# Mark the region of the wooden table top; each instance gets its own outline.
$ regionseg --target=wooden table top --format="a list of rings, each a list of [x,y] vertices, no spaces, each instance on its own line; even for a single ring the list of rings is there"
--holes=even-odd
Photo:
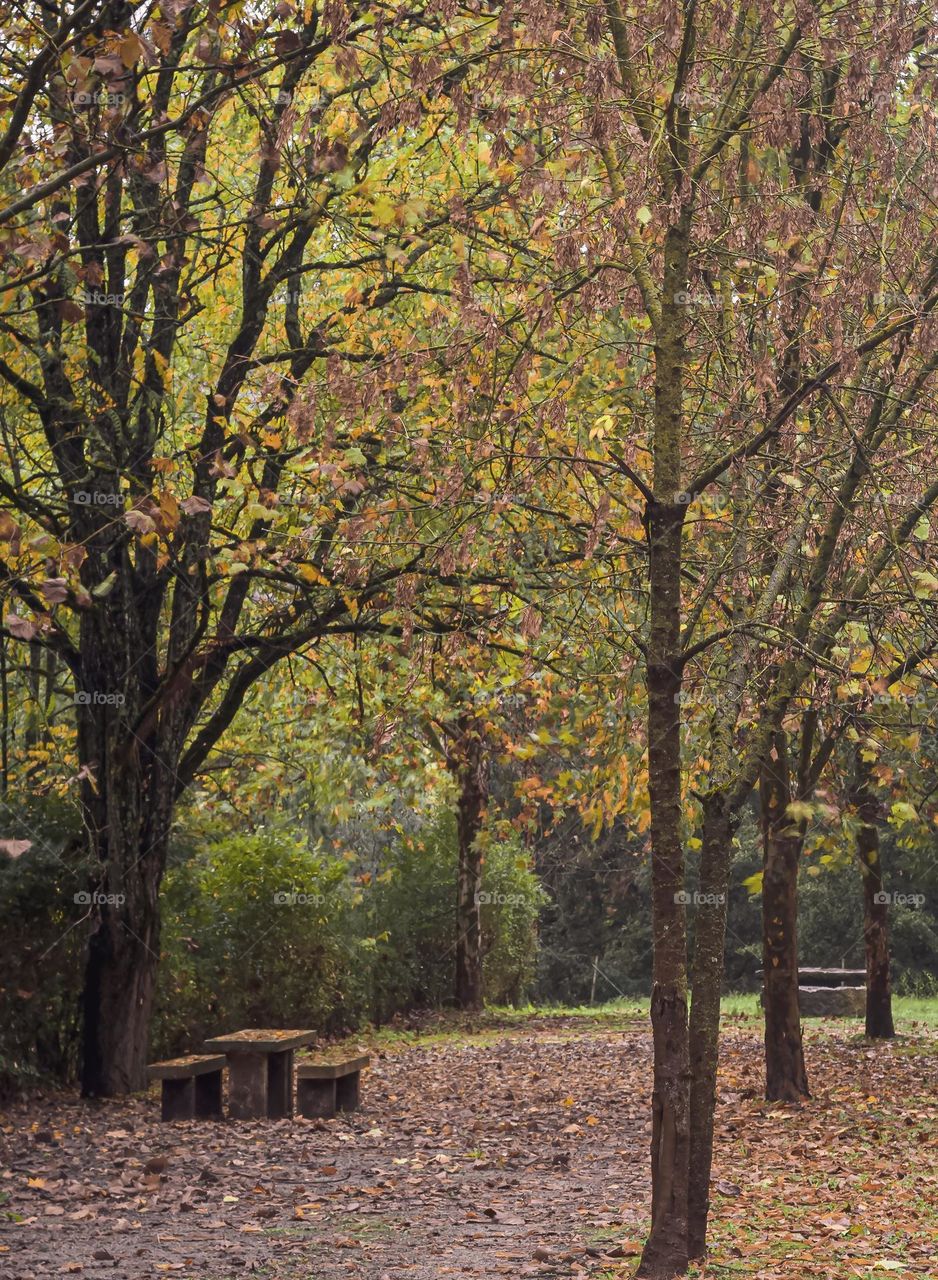
[[[209,1039],[204,1042],[205,1049],[227,1053],[254,1053],[286,1051],[310,1044],[315,1040],[317,1032],[310,1030],[245,1029]]]

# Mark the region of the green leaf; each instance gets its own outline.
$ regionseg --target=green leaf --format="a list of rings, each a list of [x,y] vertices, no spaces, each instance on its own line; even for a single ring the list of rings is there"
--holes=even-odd
[[[92,588],[91,594],[96,598],[103,598],[110,594],[116,584],[118,575],[116,570],[110,573],[104,580]]]

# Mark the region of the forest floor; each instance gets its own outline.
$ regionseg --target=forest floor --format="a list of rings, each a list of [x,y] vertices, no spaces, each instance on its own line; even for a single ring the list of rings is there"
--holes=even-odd
[[[646,1021],[621,1010],[487,1018],[472,1025],[436,1021],[412,1033],[381,1033],[371,1040],[372,1068],[362,1077],[363,1110],[329,1121],[160,1123],[157,1095],[92,1104],[61,1094],[18,1104],[0,1117],[0,1280],[28,1280],[67,1275],[128,1280],[157,1277],[203,1280],[261,1277],[277,1280],[434,1280],[532,1276],[621,1280],[633,1274],[647,1222],[651,1044]],[[841,1023],[809,1023],[808,1058],[814,1098],[801,1108],[762,1101],[761,1033],[757,1019],[738,1013],[726,1017],[720,1078],[710,1261],[693,1275],[754,1280],[844,1280],[938,1276],[938,1027],[919,1022],[902,1025],[902,1039],[873,1047]]]

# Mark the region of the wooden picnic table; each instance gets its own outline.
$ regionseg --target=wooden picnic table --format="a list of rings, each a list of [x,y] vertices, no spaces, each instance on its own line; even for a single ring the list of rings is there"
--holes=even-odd
[[[294,1050],[309,1044],[317,1037],[313,1030],[246,1029],[204,1041],[206,1050],[223,1053],[227,1056],[229,1072],[228,1104],[230,1117],[238,1119],[268,1118],[277,1119],[293,1116]]]

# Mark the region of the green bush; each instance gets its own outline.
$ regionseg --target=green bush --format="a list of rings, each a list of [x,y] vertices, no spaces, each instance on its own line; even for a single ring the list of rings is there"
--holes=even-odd
[[[405,1009],[441,1007],[452,999],[454,963],[453,942],[455,935],[456,829],[452,814],[445,810],[412,833],[395,832],[370,883],[364,902],[363,922],[373,943],[369,1018],[379,1024]]]
[[[230,836],[209,845],[203,853],[177,856],[164,878],[162,956],[153,1040],[158,1053],[174,1053],[193,1048],[206,1036],[248,1025],[300,1025],[328,1029],[356,1019],[360,1009],[361,945],[350,922],[356,894],[347,863],[330,858],[279,831],[265,830],[249,836]]]
[[[90,869],[78,850],[75,813],[60,803],[45,801],[15,806],[4,804],[3,838],[32,841],[31,847],[15,859],[0,853],[0,1098],[48,1080],[69,1081],[76,1075],[79,1049],[81,988],[88,927],[88,907],[75,898],[88,891]]]
[[[177,848],[163,884],[162,958],[153,1035],[154,1053],[171,1054],[191,1049],[209,1035],[241,1025],[303,1025],[329,1032],[352,1028],[364,1021],[384,1022],[402,1011],[445,1006],[452,1001],[455,927],[456,829],[452,813],[443,810],[411,832],[395,832],[368,864],[327,853],[277,829],[217,838],[199,852]],[[537,960],[537,916],[544,896],[518,841],[491,842],[486,851],[483,887],[492,900],[482,905],[486,997],[495,1004],[526,1000]]]
[[[518,838],[512,837],[506,840],[493,842],[486,847],[483,869],[482,928],[483,937],[485,998],[489,1003],[518,1005],[527,1003],[536,974],[538,954],[538,922],[541,909],[548,901],[548,896],[542,887]]]

